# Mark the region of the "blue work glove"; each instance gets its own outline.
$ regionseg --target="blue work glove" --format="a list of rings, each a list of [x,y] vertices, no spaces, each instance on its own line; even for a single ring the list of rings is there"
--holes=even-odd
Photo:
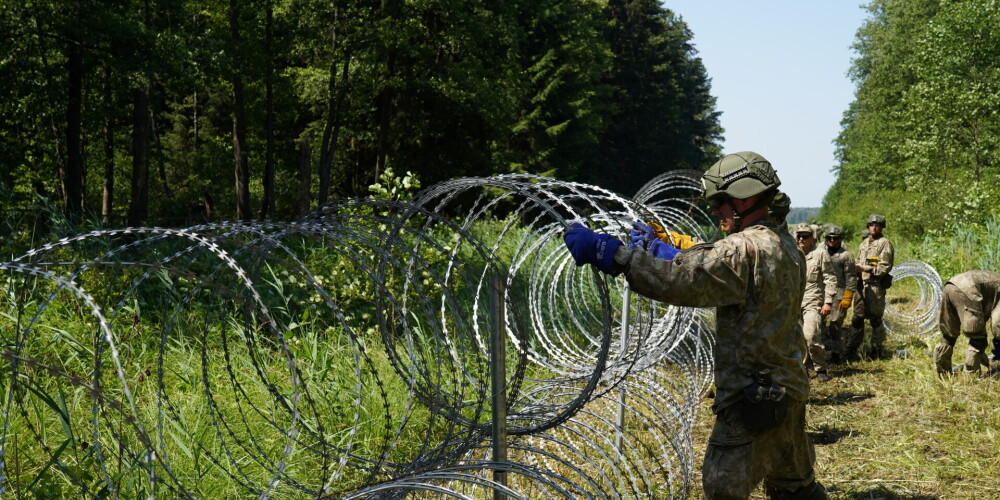
[[[637,248],[648,249],[651,242],[658,239],[652,227],[644,223],[636,221],[632,225],[633,228],[630,233],[628,248]]]
[[[677,247],[658,239],[654,239],[649,246],[647,250],[656,258],[666,260],[672,260],[680,251]]]
[[[574,259],[577,266],[581,266],[585,264],[593,264],[601,271],[608,274],[612,274],[613,256],[622,242],[606,234],[598,233],[578,223],[574,223],[564,235],[564,242]]]

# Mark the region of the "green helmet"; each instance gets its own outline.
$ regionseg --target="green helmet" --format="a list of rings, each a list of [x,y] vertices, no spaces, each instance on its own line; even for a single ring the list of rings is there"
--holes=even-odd
[[[724,196],[739,199],[746,199],[780,186],[780,181],[770,162],[756,153],[747,151],[727,155],[710,167],[705,173],[702,179],[703,187],[703,198],[708,199]]]
[[[830,223],[826,225],[825,231],[827,237],[831,237],[839,239],[843,239],[845,235],[844,228],[838,225]]]
[[[886,220],[884,216],[879,214],[871,214],[867,220],[867,225],[873,224],[877,224],[884,228],[886,227]]]

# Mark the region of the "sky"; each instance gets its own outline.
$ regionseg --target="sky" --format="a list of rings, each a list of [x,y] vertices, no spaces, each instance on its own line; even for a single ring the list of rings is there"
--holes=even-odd
[[[830,169],[836,164],[833,141],[839,133],[841,117],[853,99],[855,87],[847,73],[855,53],[851,48],[857,30],[868,17],[861,0],[662,0],[663,5],[682,17],[693,34],[693,42],[711,80],[711,94],[717,98],[716,109],[722,112],[721,123],[725,130],[722,152],[755,151],[770,160],[782,182],[781,188],[791,198],[793,207],[820,207],[826,193],[836,180]]]

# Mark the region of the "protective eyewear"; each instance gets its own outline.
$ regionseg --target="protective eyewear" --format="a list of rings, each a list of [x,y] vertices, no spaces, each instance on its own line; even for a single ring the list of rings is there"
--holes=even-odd
[[[842,238],[835,236],[827,236],[825,237],[826,241],[838,241]]]
[[[808,234],[797,234],[796,237],[796,239],[808,239],[812,238],[812,235]]]

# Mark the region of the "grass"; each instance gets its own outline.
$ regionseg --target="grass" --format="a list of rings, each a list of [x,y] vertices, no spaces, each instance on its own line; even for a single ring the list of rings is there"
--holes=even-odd
[[[968,375],[940,379],[934,369],[928,346],[919,341],[890,341],[890,345],[909,354],[885,360],[842,365],[831,371],[834,380],[822,384],[813,379],[807,413],[807,430],[815,443],[817,479],[826,486],[832,499],[975,499],[1000,497],[1000,454],[996,445],[1000,434],[1000,406],[996,397],[1000,389],[1000,377],[984,378]],[[695,432],[696,457],[701,457],[714,419],[710,411],[711,400],[705,400],[700,407]],[[966,346],[961,339],[956,347],[955,361],[960,363]],[[693,498],[701,497],[700,474],[695,480]],[[759,488],[752,498],[763,498],[763,489]]]

